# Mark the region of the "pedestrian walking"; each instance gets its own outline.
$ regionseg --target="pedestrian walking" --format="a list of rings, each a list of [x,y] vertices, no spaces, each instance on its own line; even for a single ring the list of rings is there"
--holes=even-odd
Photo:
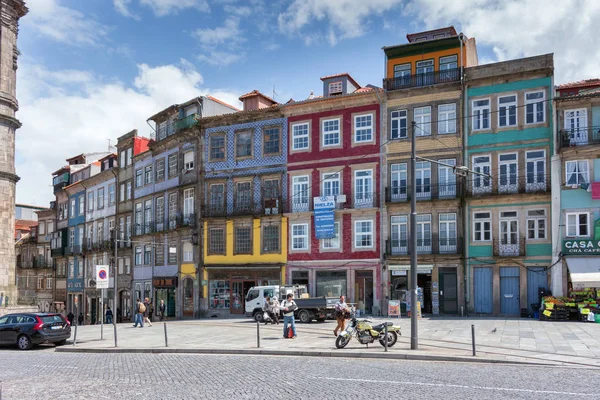
[[[106,323],[108,324],[112,324],[113,322],[113,314],[111,308],[110,310],[110,306],[107,306],[106,317]]]
[[[71,326],[73,325],[74,318],[75,318],[74,314],[71,312],[70,311],[67,315],[67,318]]]
[[[145,310],[143,313],[143,321],[144,323],[148,323],[148,326],[152,327],[152,324],[149,318],[149,315],[150,303],[148,298],[145,298],[144,305]]]
[[[275,296],[271,298],[271,303],[272,323],[279,324],[280,305],[278,300]]]
[[[83,325],[84,323],[84,318],[82,313],[80,313],[78,317],[78,325]]]
[[[283,310],[284,314],[284,319],[283,334],[284,338],[288,338],[288,324],[290,325],[293,333],[292,337],[294,340],[297,336],[295,323],[294,312],[297,308],[297,306],[293,299],[293,294],[289,293],[286,298],[281,305],[281,309]]]
[[[166,304],[165,306],[164,301],[161,298],[159,308],[160,317],[160,321],[163,321],[165,317]]]
[[[335,306],[335,316],[337,321],[337,325],[333,332],[336,337],[338,336],[338,332],[344,331],[345,327],[345,314],[348,310],[348,306],[345,300],[345,296],[341,295],[339,300]]]
[[[134,323],[133,327],[135,328],[139,324],[142,329],[144,325],[143,317],[143,313],[147,310],[144,304],[138,299],[135,306],[134,313],[135,311],[134,319]]]
[[[269,322],[272,322],[272,318],[271,314],[272,310],[272,305],[270,296],[266,296],[263,306],[263,321],[266,326]]]
[[[149,319],[151,321],[153,321],[153,317],[154,311],[153,302],[151,298],[148,303]]]
[[[122,321],[122,312],[120,308],[121,307],[117,307],[117,323],[121,323]]]

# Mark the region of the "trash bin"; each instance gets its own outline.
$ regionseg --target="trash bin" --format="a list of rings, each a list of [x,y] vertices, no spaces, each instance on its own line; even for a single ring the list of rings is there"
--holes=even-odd
[[[539,312],[540,308],[540,304],[535,303],[530,305],[533,311],[533,318],[535,319],[539,319],[540,314]]]

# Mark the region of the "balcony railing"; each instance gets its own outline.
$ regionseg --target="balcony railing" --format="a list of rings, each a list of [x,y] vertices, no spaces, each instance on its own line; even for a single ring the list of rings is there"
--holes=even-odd
[[[530,175],[526,177],[519,177],[501,176],[496,179],[482,177],[479,179],[470,178],[467,182],[467,194],[472,197],[482,197],[494,195],[500,195],[524,193],[534,194],[535,193],[548,193],[551,189],[550,177],[545,175]]]
[[[64,254],[65,256],[69,256],[74,254],[74,246],[66,246],[68,247],[64,248]]]
[[[182,214],[177,216],[176,219],[176,224],[177,228],[184,227],[192,227],[196,226],[197,218],[195,213],[190,213],[184,215]]]
[[[501,239],[493,239],[493,255],[499,257],[522,257],[526,255],[525,238],[517,238],[512,240],[510,239],[505,238]]]
[[[462,237],[441,237],[437,234],[433,234],[428,238],[417,238],[417,246],[418,254],[449,254],[462,254]],[[410,254],[409,239],[388,239],[386,242],[386,255],[391,256],[406,256]]]
[[[210,204],[202,208],[202,215],[205,217],[216,217],[239,216],[250,215],[254,216],[267,215],[275,215],[283,213],[284,203],[282,197],[277,198],[265,198],[260,201],[240,204],[236,204],[232,209],[228,210],[226,204]]]
[[[33,258],[33,268],[52,268],[53,264],[52,260],[48,260],[46,259],[42,256],[38,256],[38,257]]]
[[[51,256],[54,257],[60,257],[64,255],[64,248],[60,247],[61,248],[55,248],[51,249]]]
[[[416,196],[417,200],[453,199],[461,196],[462,190],[462,185],[460,181],[455,183],[447,184],[437,184],[417,185]],[[402,202],[406,202],[410,200],[410,186],[399,186],[397,187],[390,187],[386,188],[386,202],[391,203]]]
[[[198,114],[192,114],[182,119],[175,121],[175,130],[176,132],[194,125],[198,122],[196,118]]]
[[[380,207],[377,203],[377,193],[355,193],[353,200],[353,205],[355,209],[362,208],[367,208]]]
[[[559,148],[568,147],[582,146],[590,144],[596,144],[600,143],[600,126],[595,126],[591,127],[559,130]]]
[[[429,86],[442,83],[455,82],[460,80],[460,69],[456,68],[447,70],[407,76],[394,78],[387,78],[383,79],[383,86],[386,91],[418,87]]]

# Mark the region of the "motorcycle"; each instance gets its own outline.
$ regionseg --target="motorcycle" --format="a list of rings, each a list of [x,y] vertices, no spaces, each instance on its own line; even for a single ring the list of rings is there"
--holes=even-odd
[[[398,339],[398,335],[401,335],[401,328],[397,326],[394,326],[392,322],[387,322],[374,326],[371,325],[371,321],[367,319],[357,320],[353,315],[348,325],[338,336],[335,344],[338,349],[344,348],[350,341],[353,336],[362,344],[369,345],[377,340],[384,348],[386,339],[385,331],[385,327],[387,324],[387,347],[391,347],[395,345]]]

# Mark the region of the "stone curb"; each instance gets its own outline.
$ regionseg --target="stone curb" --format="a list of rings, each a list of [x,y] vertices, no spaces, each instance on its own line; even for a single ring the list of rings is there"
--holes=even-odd
[[[80,348],[69,346],[56,347],[55,352],[70,353],[126,354],[139,353],[168,354],[209,354],[232,355],[253,355],[276,356],[294,356],[317,357],[344,358],[359,358],[401,360],[457,362],[528,365],[547,366],[564,365],[561,362],[553,361],[546,363],[523,361],[512,361],[486,358],[419,354],[389,353],[353,353],[349,352],[278,350],[248,349],[194,349],[172,348]]]

